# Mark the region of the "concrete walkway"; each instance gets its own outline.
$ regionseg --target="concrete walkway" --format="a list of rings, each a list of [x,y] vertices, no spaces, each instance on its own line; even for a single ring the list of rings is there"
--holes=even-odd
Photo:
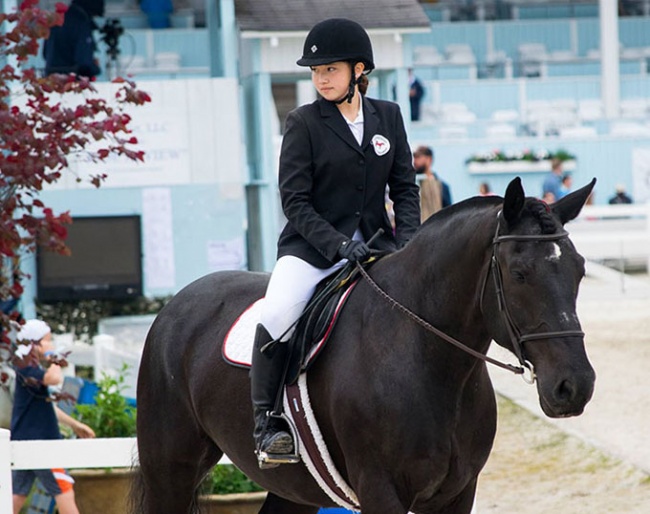
[[[650,281],[647,277],[639,278],[624,277],[610,270],[590,264],[587,278],[583,281],[578,301],[578,311],[585,335],[586,350],[597,375],[594,395],[582,416],[555,420],[546,417],[539,406],[536,388],[527,384],[519,377],[493,366],[489,366],[493,382],[498,392],[569,433],[577,436],[607,453],[631,464],[650,474],[650,388],[647,381],[650,377]],[[515,363],[515,357],[493,343],[489,355]]]

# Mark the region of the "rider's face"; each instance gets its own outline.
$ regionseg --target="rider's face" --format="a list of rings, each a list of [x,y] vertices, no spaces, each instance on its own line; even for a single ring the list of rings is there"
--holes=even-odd
[[[342,61],[315,66],[311,66],[312,78],[312,83],[321,96],[327,100],[335,102],[347,94],[351,77],[351,69],[349,63]]]

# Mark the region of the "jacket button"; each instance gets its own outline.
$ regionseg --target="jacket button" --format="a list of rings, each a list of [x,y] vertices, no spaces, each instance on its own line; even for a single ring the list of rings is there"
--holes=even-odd
[[[357,188],[358,191],[363,191],[363,189],[364,189],[362,185],[358,185]]]
[[[364,159],[361,159],[358,161],[359,165],[364,165],[365,163]]]
[[[361,214],[358,210],[356,213],[355,211],[355,216],[358,217],[362,216],[361,215]]]

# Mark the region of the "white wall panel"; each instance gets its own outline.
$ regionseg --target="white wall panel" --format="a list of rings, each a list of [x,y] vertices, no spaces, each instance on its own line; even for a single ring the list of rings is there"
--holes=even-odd
[[[145,150],[145,162],[133,161],[123,157],[112,157],[104,163],[91,163],[82,155],[70,162],[70,173],[64,173],[63,179],[51,189],[75,189],[92,187],[86,182],[76,182],[76,176],[83,178],[91,174],[106,173],[108,177],[103,187],[129,187],[215,183],[226,185],[236,184],[237,188],[231,188],[243,196],[244,168],[242,152],[241,125],[238,86],[235,79],[210,78],[142,82],[139,87],[152,97],[151,103],[137,107],[129,107],[127,111],[132,117],[131,128],[139,142],[136,149]],[[115,85],[108,83],[97,83],[98,94],[105,99],[114,97]]]

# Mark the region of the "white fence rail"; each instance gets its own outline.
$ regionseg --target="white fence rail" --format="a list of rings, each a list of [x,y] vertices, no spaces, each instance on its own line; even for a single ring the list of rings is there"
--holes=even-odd
[[[65,439],[52,441],[10,441],[10,432],[5,429],[0,429],[0,513],[9,513],[13,511],[11,470],[32,469],[63,468],[69,469],[84,468],[128,467],[137,461],[137,449],[136,438]],[[227,464],[232,462],[225,456],[220,460],[220,464]]]
[[[624,264],[634,261],[650,264],[650,202],[644,204],[585,206],[578,218],[566,225],[571,238],[579,253],[587,259],[592,261],[617,260]]]
[[[137,451],[136,438],[84,439],[66,439],[51,441],[10,441],[10,431],[0,428],[0,513],[12,513],[12,486],[11,471],[26,469],[69,468],[85,468],[130,467],[137,459]]]
[[[9,441],[10,430],[0,429],[0,512],[9,512],[13,510],[11,495],[11,471],[15,469],[79,468],[91,468],[130,467],[137,459],[136,437],[105,439],[61,439],[57,441]]]

